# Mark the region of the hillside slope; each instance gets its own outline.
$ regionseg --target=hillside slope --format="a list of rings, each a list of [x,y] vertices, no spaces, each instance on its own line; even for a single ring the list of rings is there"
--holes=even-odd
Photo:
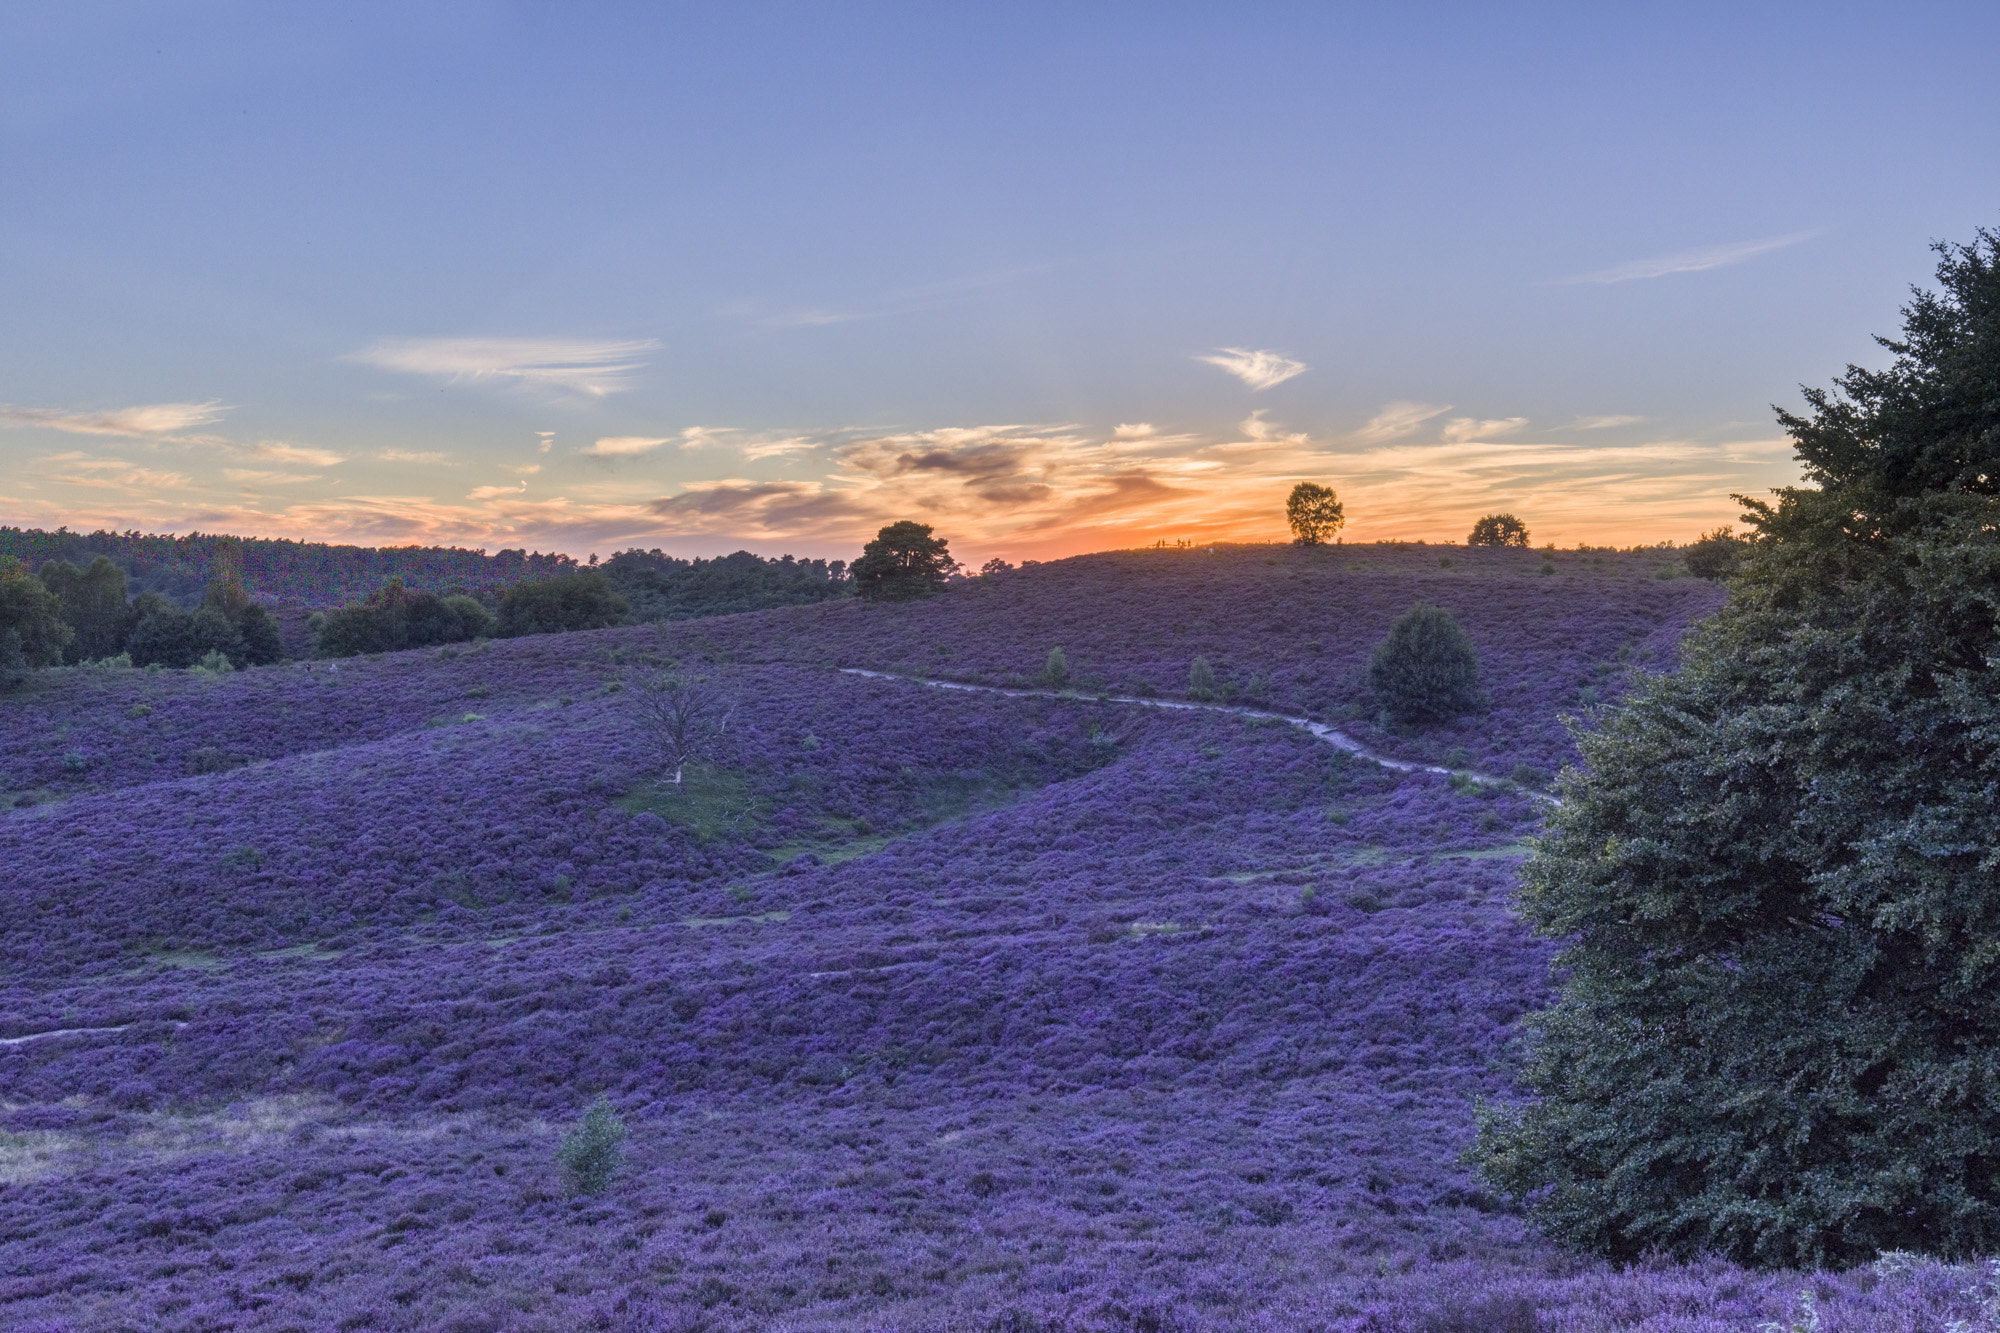
[[[1357,762],[1286,724],[1051,697],[1014,698],[844,675],[830,665],[910,666],[915,647],[949,638],[968,672],[1032,669],[1052,627],[1072,628],[1082,669],[1166,670],[1183,639],[1148,627],[1150,602],[1220,635],[1300,601],[1293,571],[1244,558],[1204,602],[1181,575],[1135,591],[1094,619],[1077,614],[1072,569],[891,611],[772,611],[677,630],[625,629],[221,677],[70,671],[0,713],[0,757],[34,773],[37,802],[0,815],[0,1324],[37,1329],[1410,1329],[1740,1329],[1785,1315],[1803,1278],[1711,1266],[1610,1271],[1549,1250],[1459,1166],[1477,1098],[1507,1096],[1511,1023],[1544,996],[1546,953],[1507,911],[1514,872],[1540,807],[1526,794]],[[1315,575],[1318,634],[1392,614],[1412,592],[1459,597],[1515,718],[1490,752],[1505,759],[1560,733],[1549,691],[1497,675],[1657,644],[1698,599],[1684,582],[1579,577],[1562,602],[1486,585],[1516,613],[1478,619],[1473,594],[1399,570]],[[682,791],[667,790],[627,682],[667,656],[715,674],[737,701],[727,743]],[[1835,1327],[1919,1329],[1972,1313],[1966,1272],[1918,1262],[1893,1279],[1813,1277]],[[603,1198],[566,1196],[553,1160],[562,1127],[603,1094],[631,1125],[627,1169]],[[1229,661],[1279,679],[1289,630],[1280,626]],[[1339,671],[1285,675],[1295,700]]]

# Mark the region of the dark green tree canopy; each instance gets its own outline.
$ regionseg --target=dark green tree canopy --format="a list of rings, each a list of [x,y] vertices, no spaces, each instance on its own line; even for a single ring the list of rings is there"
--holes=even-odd
[[[1383,708],[1401,722],[1438,722],[1476,710],[1482,703],[1476,651],[1468,635],[1448,610],[1420,602],[1399,617],[1373,653],[1368,671],[1369,688]]]
[[[0,687],[9,687],[20,682],[28,669],[59,665],[73,632],[61,614],[61,602],[34,576],[26,572],[17,562],[8,562],[0,568]]]
[[[897,601],[925,597],[942,590],[959,563],[948,554],[947,539],[932,537],[932,526],[904,520],[880,529],[876,538],[865,545],[861,557],[854,562],[849,571],[861,596],[873,600]]]
[[[1560,1002],[1538,1018],[1525,1077],[1537,1100],[1488,1114],[1478,1151],[1489,1178],[1524,1201],[1554,1235],[1608,1254],[1719,1252],[1764,1265],[1859,1262],[1888,1247],[1961,1256],[2000,1250],[2000,506],[1991,466],[2000,461],[2000,274],[1992,232],[1944,253],[1937,294],[1918,294],[1888,371],[1848,370],[1838,394],[1810,393],[1811,417],[1784,417],[1814,482],[1749,507],[1759,532],[1731,584],[1730,603],[1688,640],[1679,673],[1646,682],[1581,745],[1586,766],[1563,782],[1563,804],[1526,871],[1521,907],[1540,932],[1563,942]]]
[[[1295,485],[1288,499],[1286,508],[1287,520],[1297,542],[1304,545],[1320,545],[1331,539],[1345,523],[1344,508],[1333,488],[1308,481],[1301,481]]]
[[[631,607],[614,589],[603,572],[588,568],[570,575],[512,585],[502,596],[497,631],[504,636],[562,632],[603,628],[624,623]]]
[[[1524,521],[1509,513],[1500,513],[1481,517],[1476,521],[1467,539],[1468,545],[1501,547],[1505,546],[1526,547],[1529,541],[1529,531]]]
[[[54,560],[45,563],[38,574],[44,585],[61,603],[63,617],[76,633],[65,651],[65,661],[76,662],[114,657],[121,651],[131,623],[127,598],[127,578],[124,570],[104,555],[98,555],[81,571],[68,561]]]

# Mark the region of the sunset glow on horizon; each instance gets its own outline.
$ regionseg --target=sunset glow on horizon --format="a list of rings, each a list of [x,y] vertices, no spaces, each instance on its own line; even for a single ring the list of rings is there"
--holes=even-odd
[[[1284,540],[1283,497],[1299,479],[1333,485],[1347,506],[1346,540],[1460,541],[1480,514],[1515,512],[1543,545],[1687,542],[1800,474],[1771,408],[1883,351],[1872,342],[1930,270],[1929,242],[2000,218],[2000,163],[1976,33],[1997,21],[1977,6],[1797,21],[1781,9],[1650,15],[1589,10],[1094,7],[601,7],[587,23],[553,6],[357,4],[330,10],[139,4],[19,6],[0,22],[0,128],[12,185],[0,216],[8,320],[0,323],[0,524],[595,553],[633,547],[850,558],[883,523],[931,522],[963,559],[1037,559],[1166,541]]]

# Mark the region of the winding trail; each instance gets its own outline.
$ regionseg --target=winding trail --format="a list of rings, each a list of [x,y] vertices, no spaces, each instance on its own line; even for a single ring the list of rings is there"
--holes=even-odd
[[[1488,785],[1514,788],[1538,801],[1560,807],[1560,799],[1505,779],[1471,770],[1417,763],[1381,755],[1335,727],[1296,716],[1241,706],[1113,695],[1099,696],[1054,690],[1008,688],[929,679],[857,668],[840,668],[840,672],[868,678],[908,682],[941,689],[989,693],[1018,698],[1065,698],[1159,709],[1214,712],[1249,719],[1278,721],[1303,729],[1317,739],[1355,757],[1392,770],[1463,778]]]
[[[105,1027],[86,1027],[52,1030],[12,1037],[0,1038],[0,1047],[12,1047],[42,1040],[83,1035],[98,1035],[122,1032],[139,1025],[137,1022]],[[189,1023],[177,1021],[172,1024],[176,1031],[186,1028]]]

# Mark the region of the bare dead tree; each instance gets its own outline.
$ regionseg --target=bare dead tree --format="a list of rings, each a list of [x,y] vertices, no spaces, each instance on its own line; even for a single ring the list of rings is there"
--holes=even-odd
[[[664,767],[672,769],[672,783],[680,786],[687,765],[710,757],[728,725],[734,703],[728,692],[710,677],[669,671],[638,681],[632,689],[645,723],[661,753]]]

